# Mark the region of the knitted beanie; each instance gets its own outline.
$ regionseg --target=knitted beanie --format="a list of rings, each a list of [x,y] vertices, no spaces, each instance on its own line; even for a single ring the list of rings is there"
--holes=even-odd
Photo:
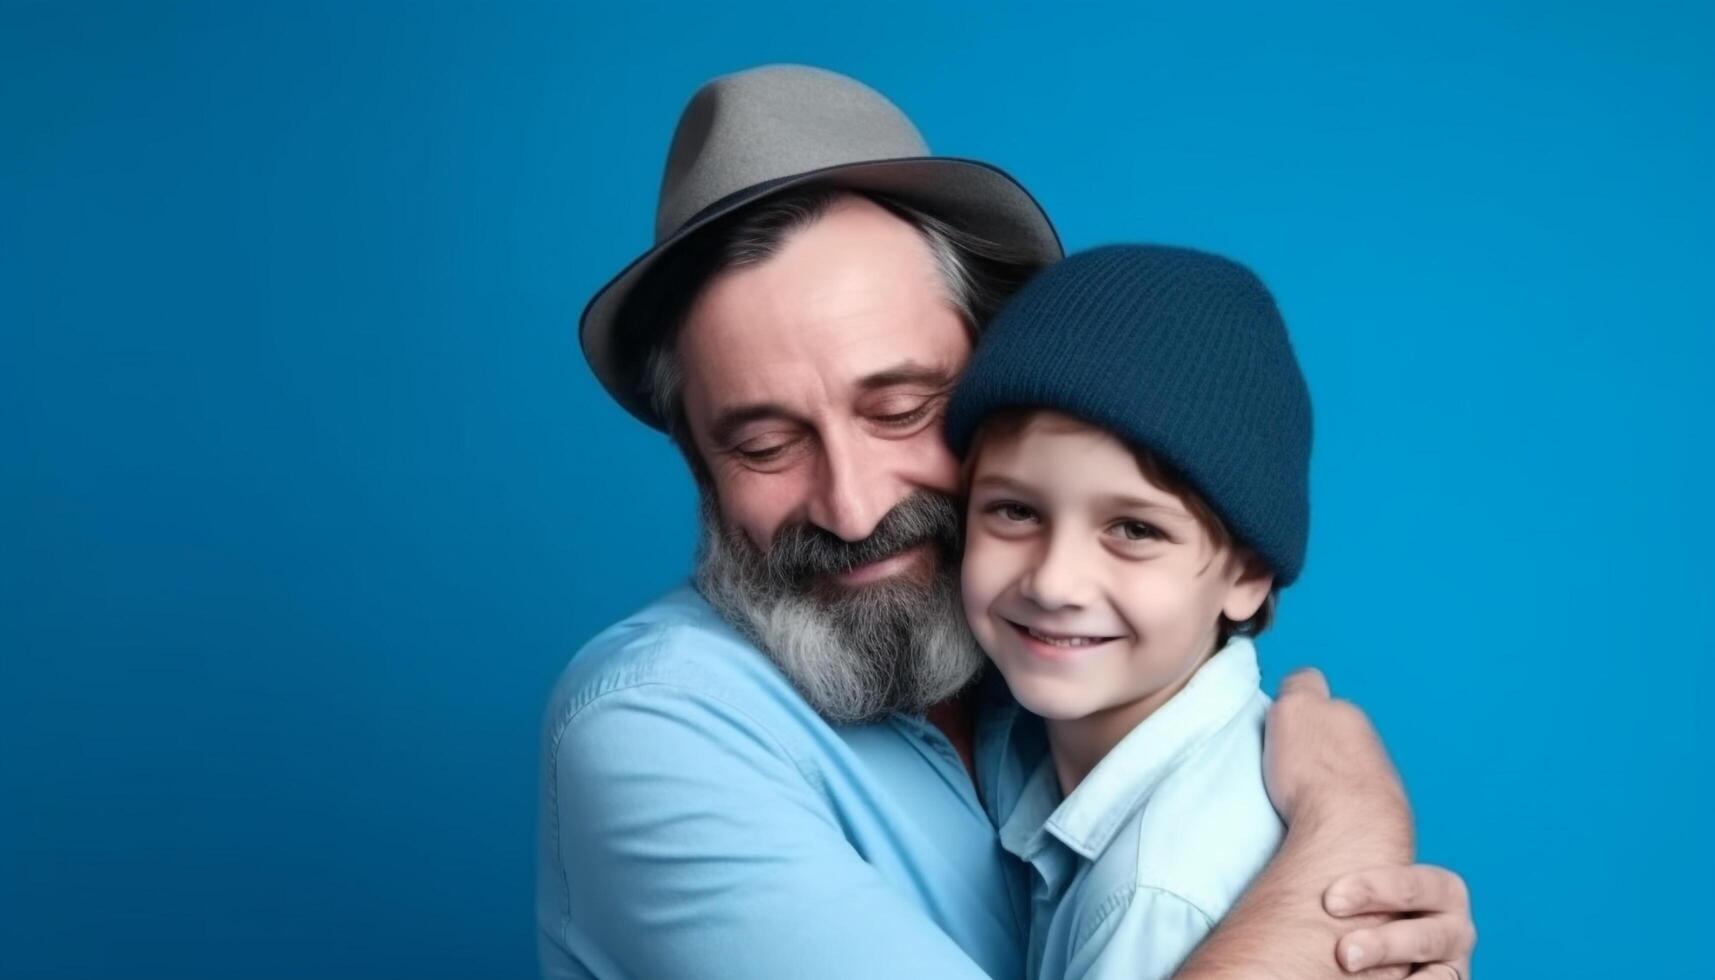
[[[949,405],[946,426],[948,442],[963,457],[984,418],[1006,408],[1043,408],[1075,416],[1155,455],[1183,475],[1238,539],[1269,564],[1278,586],[1290,585],[1302,568],[1308,533],[1308,466],[1312,429],[1308,391],[1274,300],[1255,273],[1234,261],[1199,251],[1164,246],[1118,245],[1084,251],[1042,271],[1022,288],[986,329]]]

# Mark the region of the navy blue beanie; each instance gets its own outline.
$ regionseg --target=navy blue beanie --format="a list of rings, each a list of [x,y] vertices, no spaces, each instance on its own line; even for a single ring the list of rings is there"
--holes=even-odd
[[[947,441],[963,457],[984,418],[1007,408],[1049,408],[1084,420],[1162,459],[1187,479],[1238,539],[1268,563],[1279,587],[1295,581],[1303,564],[1309,525],[1308,470],[1312,425],[1308,391],[1274,299],[1253,272],[1230,260],[1203,252],[1166,246],[1116,245],[1080,252],[1041,272],[1023,287],[985,330],[948,407]]]

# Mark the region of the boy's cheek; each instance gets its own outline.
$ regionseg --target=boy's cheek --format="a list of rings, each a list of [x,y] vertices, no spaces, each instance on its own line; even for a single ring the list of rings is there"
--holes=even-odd
[[[1002,568],[1004,555],[997,552],[980,530],[972,530],[967,537],[961,568],[961,579],[967,596],[984,593],[991,589],[995,580],[1003,575]]]
[[[997,593],[999,579],[1003,574],[992,550],[986,547],[980,533],[973,533],[967,540],[961,568],[960,583],[967,621],[979,638],[983,638],[982,625],[986,618],[988,607]]]
[[[984,535],[975,521],[967,519],[965,537],[963,543],[960,572],[963,580],[968,583],[975,576],[980,574],[980,564],[978,560],[984,549]]]

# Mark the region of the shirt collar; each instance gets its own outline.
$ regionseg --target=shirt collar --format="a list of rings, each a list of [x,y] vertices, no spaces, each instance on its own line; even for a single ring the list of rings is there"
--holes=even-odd
[[[1258,689],[1260,679],[1253,642],[1247,637],[1235,637],[1194,674],[1186,686],[1124,737],[1039,826],[1082,857],[1092,859],[1104,850],[1121,827],[1147,802],[1160,782],[1209,737],[1229,723]],[[1052,780],[1051,760],[1044,760],[1038,776]]]

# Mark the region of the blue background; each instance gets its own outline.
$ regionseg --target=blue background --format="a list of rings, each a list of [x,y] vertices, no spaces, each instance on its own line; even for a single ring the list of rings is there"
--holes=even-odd
[[[577,354],[572,321],[591,292],[647,244],[660,163],[680,104],[704,77],[770,60],[809,61],[861,76],[907,109],[938,151],[996,161],[1037,193],[1072,247],[1136,238],[1211,247],[1250,262],[1278,291],[1311,383],[1318,416],[1311,560],[1264,649],[1271,681],[1293,664],[1316,663],[1381,726],[1416,801],[1423,857],[1459,868],[1477,895],[1480,977],[1700,974],[1711,908],[1711,620],[1715,410],[1715,15],[1708,4],[1093,5],[1052,10],[873,1],[831,13],[809,5],[4,4],[0,22],[0,972],[7,976],[527,976],[535,970],[531,902],[537,722],[550,682],[582,640],[684,575],[695,525],[691,485],[668,445],[606,401]]]

